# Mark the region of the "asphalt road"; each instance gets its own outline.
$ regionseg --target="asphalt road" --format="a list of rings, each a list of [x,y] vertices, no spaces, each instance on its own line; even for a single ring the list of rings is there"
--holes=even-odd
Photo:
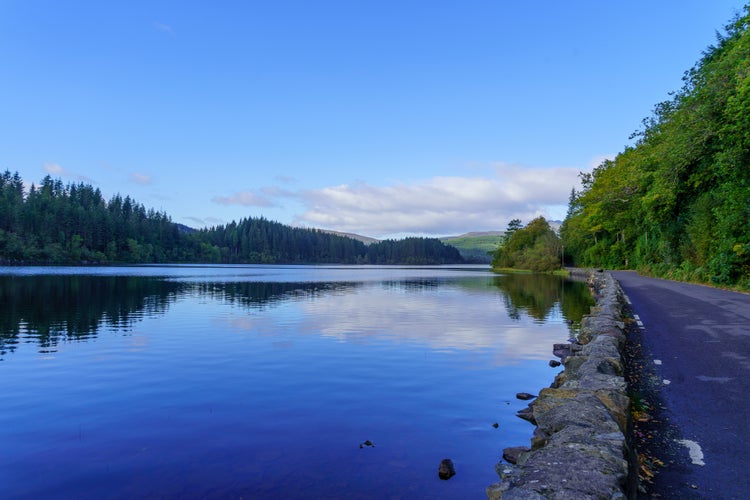
[[[612,272],[630,301],[633,311],[641,326],[638,334],[647,371],[654,382],[664,423],[661,430],[670,441],[658,450],[665,464],[656,476],[652,492],[663,498],[750,499],[750,295],[701,286],[643,277],[633,272]]]

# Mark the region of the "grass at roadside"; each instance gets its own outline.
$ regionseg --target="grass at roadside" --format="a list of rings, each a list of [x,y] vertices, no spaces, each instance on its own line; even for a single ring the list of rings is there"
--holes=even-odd
[[[501,274],[535,274],[536,272],[528,269],[506,268],[501,268],[496,267],[492,268],[493,272]],[[553,271],[540,274],[550,274],[560,276],[570,276],[570,272],[564,269],[560,269]]]

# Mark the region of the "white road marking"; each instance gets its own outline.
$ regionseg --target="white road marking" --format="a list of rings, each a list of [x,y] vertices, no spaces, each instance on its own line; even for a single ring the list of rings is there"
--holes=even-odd
[[[644,329],[645,328],[643,323],[640,318],[637,314],[634,314],[633,316],[636,321],[637,324],[640,329]]]
[[[697,442],[690,440],[684,439],[677,442],[688,448],[691,461],[694,465],[698,465],[703,466],[705,465],[703,452],[700,446]]]
[[[732,377],[711,377],[703,375],[698,375],[700,376],[696,376],[697,379],[706,382],[714,382],[725,383],[735,379]]]

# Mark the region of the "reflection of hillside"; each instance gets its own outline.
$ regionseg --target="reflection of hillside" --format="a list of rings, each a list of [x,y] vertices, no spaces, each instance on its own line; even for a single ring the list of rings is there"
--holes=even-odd
[[[393,289],[404,290],[410,292],[421,292],[427,290],[432,290],[438,288],[441,283],[445,283],[447,281],[436,278],[411,278],[404,280],[391,280],[382,282],[382,289]]]
[[[195,283],[149,277],[127,276],[57,275],[35,275],[31,276],[0,276],[0,303],[4,304],[0,322],[0,356],[15,350],[21,342],[37,343],[41,352],[53,351],[60,340],[83,340],[96,337],[103,326],[126,329],[145,316],[163,314],[170,304],[186,293],[190,293],[253,308],[260,308],[299,296],[312,297],[352,287],[356,284],[330,283],[241,282]]]
[[[321,295],[351,289],[362,284],[354,283],[302,282],[214,282],[191,284],[191,289],[200,295],[252,308],[261,308],[281,302],[296,297],[303,296],[312,298]]]
[[[126,328],[145,315],[162,313],[177,296],[184,285],[159,279],[128,276],[46,275],[42,276],[0,276],[0,301],[3,305],[3,313],[0,317],[0,355],[15,350],[21,337],[25,342],[32,340],[39,344],[41,351],[53,350],[61,339],[81,340],[96,336],[101,327]]]
[[[588,289],[584,283],[572,281],[561,277],[545,274],[510,274],[496,277],[493,284],[503,292],[503,300],[509,316],[514,319],[519,319],[522,312],[535,319],[542,321],[548,316],[555,306],[559,303],[564,318],[573,321],[579,321],[583,315],[588,313],[594,302]]]

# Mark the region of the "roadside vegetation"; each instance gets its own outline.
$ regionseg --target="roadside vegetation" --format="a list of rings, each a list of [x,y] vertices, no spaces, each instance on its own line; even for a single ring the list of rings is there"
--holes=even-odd
[[[606,160],[590,173],[581,173],[582,189],[571,193],[568,213],[560,232],[568,264],[580,266],[636,269],[650,275],[709,283],[750,290],[750,31],[750,7],[746,6],[742,15],[733,20],[702,55],[696,65],[685,73],[683,87],[668,100],[655,106],[652,116],[643,121],[643,127],[634,134],[635,144],[626,148],[612,160]]]

